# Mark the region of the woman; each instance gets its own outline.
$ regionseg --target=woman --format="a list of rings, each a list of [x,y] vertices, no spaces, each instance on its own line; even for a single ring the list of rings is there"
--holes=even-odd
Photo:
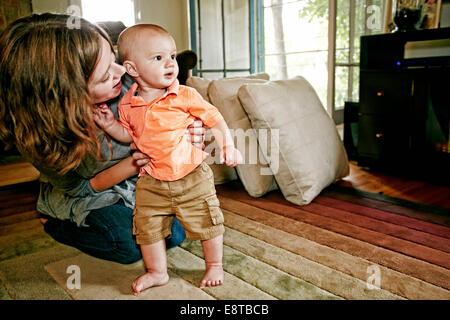
[[[107,102],[117,117],[117,104],[120,97],[131,85],[131,78],[126,77],[124,68],[116,63],[111,41],[103,30],[81,18],[79,28],[69,28],[67,23],[71,17],[66,15],[42,14],[19,19],[8,26],[0,36],[0,139],[8,144],[15,144],[17,148],[41,173],[41,188],[37,206],[38,211],[49,218],[43,227],[54,239],[97,257],[122,263],[132,263],[142,258],[132,234],[132,215],[136,177],[140,167],[148,161],[144,154],[131,151],[129,146],[110,139],[99,130],[93,119],[93,111],[97,105]],[[174,247],[185,239],[184,229],[176,219],[172,227],[172,236],[167,240],[167,247]],[[199,134],[203,138],[202,129]]]

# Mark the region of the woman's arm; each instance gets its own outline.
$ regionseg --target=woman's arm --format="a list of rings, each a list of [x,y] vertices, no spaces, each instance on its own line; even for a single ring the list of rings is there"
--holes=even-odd
[[[103,191],[110,188],[126,179],[135,175],[139,172],[139,167],[136,163],[136,161],[131,155],[118,163],[102,171],[92,178],[90,179],[90,183],[93,189],[99,192]]]
[[[92,178],[90,179],[90,183],[94,190],[100,192],[112,187],[117,184],[128,178],[132,177],[139,173],[140,168],[146,165],[150,160],[148,156],[140,152],[136,151],[133,155],[126,158],[122,160],[118,163],[102,171]],[[130,148],[135,149],[134,143]]]
[[[132,156],[125,158],[118,163],[98,173],[97,175],[90,179],[90,183],[94,190],[100,192],[112,187],[122,181],[139,173],[140,168],[148,163],[150,160],[148,156],[138,151],[135,151]],[[191,136],[192,134],[193,145],[199,148],[205,147],[203,143],[205,130],[201,121],[195,121],[195,123],[189,127],[187,135]],[[136,150],[136,147],[133,142],[130,146],[132,150]]]

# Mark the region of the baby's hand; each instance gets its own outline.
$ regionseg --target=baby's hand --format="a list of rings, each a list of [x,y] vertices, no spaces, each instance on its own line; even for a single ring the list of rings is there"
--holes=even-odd
[[[241,164],[243,163],[243,159],[242,155],[239,150],[232,146],[227,146],[229,147],[224,147],[221,156],[221,162],[225,162],[226,165],[231,167],[235,167],[236,165]]]
[[[102,104],[94,107],[94,119],[97,124],[102,128],[105,129],[114,124],[115,120],[114,114],[106,104]]]

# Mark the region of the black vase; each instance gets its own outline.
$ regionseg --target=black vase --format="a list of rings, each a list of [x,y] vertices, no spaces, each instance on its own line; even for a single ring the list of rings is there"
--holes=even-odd
[[[396,9],[396,13],[394,17],[394,23],[396,24],[397,28],[396,32],[404,32],[408,31],[415,30],[415,26],[419,20],[421,12],[420,8],[408,8],[404,7],[397,10]]]

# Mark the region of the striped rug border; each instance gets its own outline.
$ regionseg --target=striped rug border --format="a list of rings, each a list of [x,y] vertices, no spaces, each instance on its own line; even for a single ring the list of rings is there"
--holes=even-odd
[[[389,211],[393,213],[415,217],[433,223],[441,224],[446,226],[450,226],[450,209],[434,206],[427,204],[415,202],[410,200],[393,197],[352,188],[333,184],[323,190],[320,195],[335,197],[351,202],[357,203],[363,201],[364,205],[375,208],[379,207],[383,210]]]
[[[384,270],[390,270],[387,274],[393,286],[385,290],[410,299],[422,299],[426,296],[425,292],[434,292],[440,297],[450,298],[450,229],[447,225],[448,209],[415,203],[411,201],[364,192],[359,190],[353,191],[346,187],[332,186],[324,190],[310,205],[300,206],[288,202],[279,191],[271,192],[260,198],[253,198],[248,195],[241,184],[235,183],[215,186],[222,206],[229,218],[233,217],[232,223],[225,223],[230,227],[321,264],[360,279],[364,280],[364,268],[368,263],[377,264]],[[258,227],[235,226],[240,221],[235,214],[263,226],[286,232],[294,237],[300,237],[317,249],[321,248],[322,254],[317,257],[312,248],[306,249],[305,244],[294,244],[284,243],[282,238],[276,243],[271,242],[270,233],[262,238],[253,229]],[[359,271],[348,271],[352,267],[343,261],[352,255],[356,260],[352,264],[359,264]],[[325,257],[337,254],[335,262]],[[305,256],[302,250],[310,250]],[[326,248],[332,250],[328,254]],[[409,286],[412,290],[404,290]]]

